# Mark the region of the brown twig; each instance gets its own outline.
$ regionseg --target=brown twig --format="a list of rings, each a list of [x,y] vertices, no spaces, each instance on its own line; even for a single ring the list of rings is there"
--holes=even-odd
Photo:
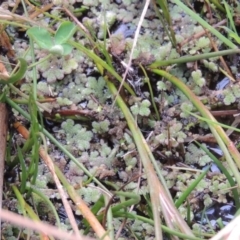
[[[6,106],[4,103],[0,103],[0,210],[2,207],[2,199],[3,187],[4,169],[5,154],[6,146],[7,127],[7,111]],[[0,237],[1,235],[1,215],[0,217]]]

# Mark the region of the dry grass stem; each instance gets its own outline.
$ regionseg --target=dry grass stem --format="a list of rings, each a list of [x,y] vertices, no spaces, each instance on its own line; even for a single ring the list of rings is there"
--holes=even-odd
[[[46,235],[55,237],[59,239],[66,240],[94,240],[93,238],[87,237],[78,236],[67,232],[45,223],[34,221],[28,218],[19,215],[9,211],[2,209],[0,209],[0,216],[2,220],[10,222],[15,225],[21,227],[27,228],[36,231],[40,232],[44,232]]]
[[[54,167],[52,160],[43,147],[41,146],[39,149],[39,154],[44,161],[47,165],[52,174],[54,180],[60,195],[65,209],[71,225],[77,237],[80,238],[80,236],[78,226],[76,222],[71,208],[68,201],[67,200],[67,195],[63,189],[63,187],[60,182],[55,172]]]

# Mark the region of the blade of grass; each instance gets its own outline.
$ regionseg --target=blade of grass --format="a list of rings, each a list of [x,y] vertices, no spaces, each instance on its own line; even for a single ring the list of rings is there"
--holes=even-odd
[[[22,152],[19,146],[17,146],[17,152],[18,158],[20,162],[21,170],[21,180],[20,191],[22,194],[26,192],[25,191],[27,183],[27,174],[28,176],[26,166],[24,161]]]
[[[210,166],[198,176],[199,177],[195,179],[187,189],[183,192],[175,203],[175,205],[178,209],[181,205],[187,198],[198,184],[204,177],[206,175],[209,170]]]
[[[139,64],[139,65],[142,70],[145,77],[144,81],[147,82],[151,98],[151,101],[156,115],[158,122],[160,119],[160,117],[159,112],[156,105],[154,98],[154,96],[150,80],[148,76],[146,71],[142,65],[143,64]]]
[[[156,1],[152,1],[156,15],[157,15],[161,22],[165,32],[169,38],[173,46],[176,48],[177,44],[174,31],[172,26],[172,22],[170,13],[168,8],[167,1],[165,0],[156,0],[160,7],[162,11],[163,12],[160,12],[155,2]]]
[[[5,166],[5,159],[7,158],[5,155],[6,152],[10,152],[11,151],[10,146],[11,146],[9,143],[7,147],[6,148],[7,138],[7,125],[8,127],[7,120],[8,117],[6,105],[5,103],[0,103],[0,134],[1,138],[0,145],[0,184],[0,210],[2,207],[3,189],[4,176]],[[1,215],[0,218],[0,236],[2,236],[1,233],[2,226],[1,225]]]
[[[223,7],[221,2],[218,0],[210,0],[210,2],[212,2],[221,12],[225,13],[225,11],[224,7]]]
[[[22,79],[24,76],[26,72],[27,68],[27,63],[24,58],[19,58],[18,60],[20,65],[18,71],[10,76],[7,81],[3,80],[0,80],[0,83],[5,84],[13,84]]]
[[[224,6],[227,14],[227,18],[228,18],[231,28],[235,33],[237,35],[238,35],[237,31],[235,27],[235,25],[233,19],[232,13],[232,9],[230,9],[230,7],[228,3],[224,0],[223,0]]]
[[[231,55],[235,54],[240,53],[240,50],[236,49],[229,49],[231,50],[226,50],[215,52],[208,53],[191,56],[184,56],[177,59],[175,59],[156,61],[151,64],[152,65],[147,66],[152,69],[173,64],[180,64],[197,61],[200,60],[205,59],[222,56],[227,55]]]
[[[215,124],[224,128],[234,130],[232,131],[240,132],[240,129],[239,129],[235,127],[229,126],[225,124],[223,124],[219,122],[213,121],[200,116],[187,110],[182,110],[185,112],[195,117],[200,120],[204,121],[210,124]]]
[[[38,217],[32,209],[25,201],[23,197],[16,186],[13,185],[12,188],[18,200],[18,202],[20,206],[24,216],[28,216],[27,215],[33,220],[36,221],[40,221],[39,217]],[[38,234],[40,235],[40,239],[43,240],[44,238],[44,234]]]
[[[61,223],[57,212],[55,207],[51,201],[50,201],[48,197],[44,195],[41,191],[37,190],[34,186],[28,187],[28,186],[25,188],[31,188],[32,193],[33,195],[33,193],[37,195],[41,198],[42,198],[45,203],[48,204],[53,213],[53,214],[55,217],[58,227],[61,228]]]
[[[39,155],[38,151],[39,149],[39,144],[38,135],[37,135],[39,132],[40,131],[37,117],[38,113],[38,110],[33,94],[31,94],[29,100],[29,110],[31,119],[30,122],[31,124],[30,129],[30,133],[29,138],[31,139],[32,137],[33,141],[31,156],[31,160],[28,171],[30,175],[29,174],[31,184],[34,185],[35,185],[36,179],[37,179],[39,162]],[[28,190],[30,190],[27,195],[27,197],[29,197],[31,193],[31,189]]]

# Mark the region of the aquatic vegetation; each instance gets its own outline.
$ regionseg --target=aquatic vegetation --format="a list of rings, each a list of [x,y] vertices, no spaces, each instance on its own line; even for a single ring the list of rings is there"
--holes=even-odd
[[[70,119],[68,119],[61,124],[62,128],[62,132],[65,134],[66,138],[66,146],[72,150],[76,149],[79,150],[85,150],[90,148],[90,142],[93,136],[93,133],[90,131],[88,131],[79,124],[74,124],[74,121]]]
[[[192,58],[213,51],[212,40],[220,48],[224,48],[222,42],[214,36],[210,40],[203,27],[177,5],[172,2],[167,2],[178,46],[174,47],[159,20],[153,6],[149,7],[141,28],[140,35],[133,53],[133,61],[125,82],[133,88],[131,95],[123,86],[119,96],[110,87],[111,83],[118,88],[124,74],[129,57],[134,35],[144,3],[136,0],[100,0],[96,1],[82,0],[72,0],[65,3],[61,1],[54,1],[55,6],[47,12],[48,20],[44,20],[45,15],[35,17],[42,27],[30,27],[27,34],[34,42],[34,50],[28,52],[29,40],[16,40],[14,46],[18,57],[24,56],[29,66],[19,89],[27,95],[33,91],[33,77],[36,84],[36,97],[40,104],[48,107],[49,115],[41,110],[42,123],[48,127],[64,148],[64,154],[57,150],[52,138],[46,139],[46,145],[56,165],[60,169],[79,196],[91,207],[104,195],[108,196],[108,185],[112,184],[111,189],[134,193],[141,197],[141,206],[136,204],[133,214],[140,214],[152,220],[154,213],[150,203],[151,185],[148,181],[149,174],[144,161],[149,158],[154,162],[159,178],[163,175],[166,186],[177,201],[206,168],[213,162],[210,156],[191,141],[199,138],[202,142],[213,141],[209,129],[209,124],[194,117],[190,113],[200,114],[196,107],[180,87],[153,72],[150,64],[154,61],[160,61],[159,69],[171,74],[187,87],[202,101],[209,110],[235,106],[240,97],[240,84],[229,80],[218,89],[218,83],[222,75],[218,57],[197,60]],[[208,172],[188,196],[179,208],[179,212],[184,219],[193,220],[195,213],[216,202],[225,203],[232,197],[227,179],[222,173]],[[142,236],[148,239],[154,238],[155,230],[153,225],[136,219],[129,219],[123,210],[121,217],[112,219],[114,234],[122,223],[122,219],[126,217],[126,226],[132,229],[121,234],[120,238]],[[34,187],[43,191],[50,185],[55,187],[51,172],[40,167],[37,173],[38,177]],[[73,19],[61,11],[62,7],[69,9],[78,19],[83,26],[70,24],[66,18]],[[34,203],[46,213],[48,209],[38,196],[33,196]],[[54,188],[44,194],[53,200],[62,198]],[[129,200],[126,196],[113,198],[112,208]],[[228,55],[225,60],[229,63],[233,74],[238,75],[238,70]],[[7,227],[4,234],[9,239],[14,229]],[[41,104],[40,100],[50,97],[55,102]],[[10,87],[6,92],[7,97],[17,95]],[[63,228],[71,229],[70,223],[65,218]],[[30,107],[27,111],[31,114],[31,128],[35,120]],[[64,24],[69,26],[69,32],[60,30]],[[179,63],[178,60],[188,56],[191,60]],[[224,164],[230,174],[236,176],[229,166]],[[30,99],[17,99],[25,104]],[[47,124],[48,120],[53,121],[53,128]],[[199,228],[199,224],[193,224],[192,229]],[[204,10],[198,14],[206,18]],[[190,207],[190,217],[188,213],[187,199]],[[130,112],[124,111],[123,103]],[[128,211],[128,205],[121,208]],[[75,213],[79,214],[79,209],[74,209]],[[34,52],[36,61],[31,58]],[[138,129],[141,134],[136,137]],[[33,67],[36,66],[36,77]],[[23,145],[24,141],[16,140]],[[138,147],[141,141],[142,149]],[[147,151],[142,155],[141,150]],[[8,5],[14,6],[9,1]]]

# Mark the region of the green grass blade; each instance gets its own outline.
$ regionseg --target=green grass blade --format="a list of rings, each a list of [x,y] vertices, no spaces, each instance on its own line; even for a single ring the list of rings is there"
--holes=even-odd
[[[207,122],[207,123],[216,125],[220,126],[224,128],[230,129],[232,130],[240,133],[240,129],[224,124],[214,121],[211,120],[200,116],[187,110],[185,110],[183,111],[195,117],[200,120]]]
[[[240,50],[236,49],[232,49],[230,50],[226,50],[215,52],[208,53],[191,56],[184,56],[177,59],[163,60],[153,62],[152,64],[148,66],[148,67],[152,69],[160,67],[167,66],[173,64],[181,64],[190,62],[194,62],[199,60],[206,59],[223,56],[226,55],[231,55],[235,54],[240,53]]]
[[[223,1],[224,5],[227,15],[232,31],[233,30],[236,35],[238,35],[237,31],[235,27],[235,25],[233,19],[232,12],[228,3],[224,0]]]
[[[17,153],[21,168],[22,173],[21,174],[21,178],[20,191],[22,194],[25,193],[27,182],[27,178],[28,176],[26,167],[23,156],[22,151],[19,147],[18,145],[17,148]]]
[[[5,84],[13,84],[22,79],[24,76],[27,70],[27,63],[25,59],[21,58],[18,59],[18,60],[20,64],[18,71],[10,76],[8,80],[4,81],[6,80],[0,80],[0,83]]]
[[[218,10],[219,9],[221,12],[225,13],[225,11],[224,7],[223,7],[221,2],[218,0],[210,0],[210,2],[214,4]]]
[[[45,203],[48,204],[53,213],[53,214],[55,217],[58,227],[61,228],[61,223],[57,212],[55,207],[51,201],[50,201],[48,197],[44,195],[41,191],[37,190],[34,186],[30,187],[27,187],[28,189],[31,188],[32,193],[33,195],[33,193],[37,195],[44,200]]]
[[[204,177],[207,173],[209,170],[210,166],[198,176],[199,177],[195,179],[190,186],[186,189],[175,203],[175,205],[178,209],[181,205],[187,198],[198,184]]]
[[[109,65],[103,60],[99,57],[93,52],[89,50],[83,46],[79,43],[77,43],[73,41],[68,41],[69,43],[70,44],[76,48],[80,51],[86,54],[89,58],[93,60],[97,66],[102,66],[102,68],[106,69],[109,73],[121,83],[122,81],[122,77]],[[130,86],[130,85],[125,82],[124,81],[124,86],[125,88],[132,96],[136,96],[135,92],[133,90]],[[100,72],[103,74],[103,71]]]

